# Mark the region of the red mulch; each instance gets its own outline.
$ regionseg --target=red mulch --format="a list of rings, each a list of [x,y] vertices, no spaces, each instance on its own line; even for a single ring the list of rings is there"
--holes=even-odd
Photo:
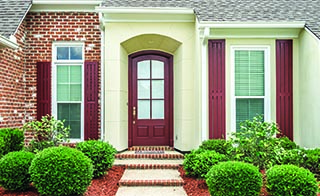
[[[97,196],[95,195],[104,196],[114,196],[118,189],[118,182],[122,176],[125,169],[124,166],[113,166],[108,172],[108,174],[99,178],[91,180],[92,182],[84,196]],[[182,166],[180,166],[179,169],[180,175],[183,179],[185,183],[183,187],[188,195],[189,196],[210,196],[206,182],[204,180],[193,178],[195,177],[186,176]],[[31,187],[28,191],[22,192],[16,192],[4,190],[0,186],[0,195],[3,196],[39,196],[39,194],[35,188]],[[268,196],[265,187],[263,187],[260,196]],[[320,194],[317,195],[320,196]]]
[[[120,179],[122,176],[125,169],[124,166],[113,166],[108,172],[108,174],[103,176],[99,178],[93,179],[90,186],[89,185],[88,191],[83,195],[86,196],[114,196],[116,193],[118,189],[118,185],[117,184]],[[38,196],[40,195],[34,187],[31,187],[28,191],[22,192],[16,192],[5,190],[3,190],[0,186],[0,195],[3,196]]]

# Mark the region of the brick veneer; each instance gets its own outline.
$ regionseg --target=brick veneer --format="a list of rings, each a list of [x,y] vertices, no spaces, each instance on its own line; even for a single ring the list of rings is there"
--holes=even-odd
[[[20,127],[24,122],[27,110],[25,110],[26,102],[28,99],[25,93],[25,88],[24,57],[25,40],[26,34],[25,21],[20,26],[15,35],[17,42],[20,48],[15,50],[16,49],[6,48],[0,49],[0,128],[7,127]]]
[[[52,61],[52,43],[62,41],[68,42],[75,41],[85,43],[85,61],[98,61],[100,66],[101,44],[101,32],[99,28],[99,18],[97,13],[75,12],[32,12],[28,13],[17,34],[18,40],[21,47],[17,52],[7,49],[0,50],[0,73],[8,73],[0,75],[0,116],[5,117],[0,123],[0,127],[20,127],[26,121],[32,120],[36,118],[37,111],[37,107],[36,103],[37,99],[37,89],[36,87],[37,75],[36,62]],[[99,65],[99,100],[101,92],[100,83],[101,70]],[[100,129],[100,100],[99,102],[99,131]]]

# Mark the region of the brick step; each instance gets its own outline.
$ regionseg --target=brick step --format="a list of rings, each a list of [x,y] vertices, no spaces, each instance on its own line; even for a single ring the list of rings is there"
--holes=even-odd
[[[178,164],[128,164],[124,166],[126,167],[124,168],[129,169],[178,169],[180,165]]]
[[[114,163],[114,165],[126,166],[127,165],[182,165],[183,163],[183,159],[116,159]]]
[[[184,157],[184,155],[180,154],[166,154],[168,153],[162,154],[132,154],[122,153],[120,154],[116,154],[116,159],[183,159]]]
[[[184,185],[184,181],[179,179],[169,179],[165,180],[121,180],[118,182],[119,186],[182,186]]]
[[[129,146],[128,151],[174,151],[174,148],[173,147],[165,146],[132,146],[134,147],[130,147]]]

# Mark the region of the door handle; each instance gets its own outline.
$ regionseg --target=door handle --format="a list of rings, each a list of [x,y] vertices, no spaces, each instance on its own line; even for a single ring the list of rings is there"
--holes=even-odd
[[[133,110],[133,124],[135,124],[136,114],[136,107],[134,105]]]

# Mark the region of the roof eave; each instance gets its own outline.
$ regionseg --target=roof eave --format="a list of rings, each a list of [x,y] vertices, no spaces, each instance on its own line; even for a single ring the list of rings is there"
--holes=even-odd
[[[12,49],[18,49],[19,47],[19,46],[16,42],[1,35],[0,36],[0,46],[7,47],[8,47]]]
[[[261,28],[304,28],[306,24],[306,22],[260,22],[216,22],[204,21],[200,21],[198,27],[201,28],[207,28],[205,27],[212,28],[222,28],[226,29],[231,28],[235,29],[236,28],[249,28],[247,29],[254,28],[254,29]]]

